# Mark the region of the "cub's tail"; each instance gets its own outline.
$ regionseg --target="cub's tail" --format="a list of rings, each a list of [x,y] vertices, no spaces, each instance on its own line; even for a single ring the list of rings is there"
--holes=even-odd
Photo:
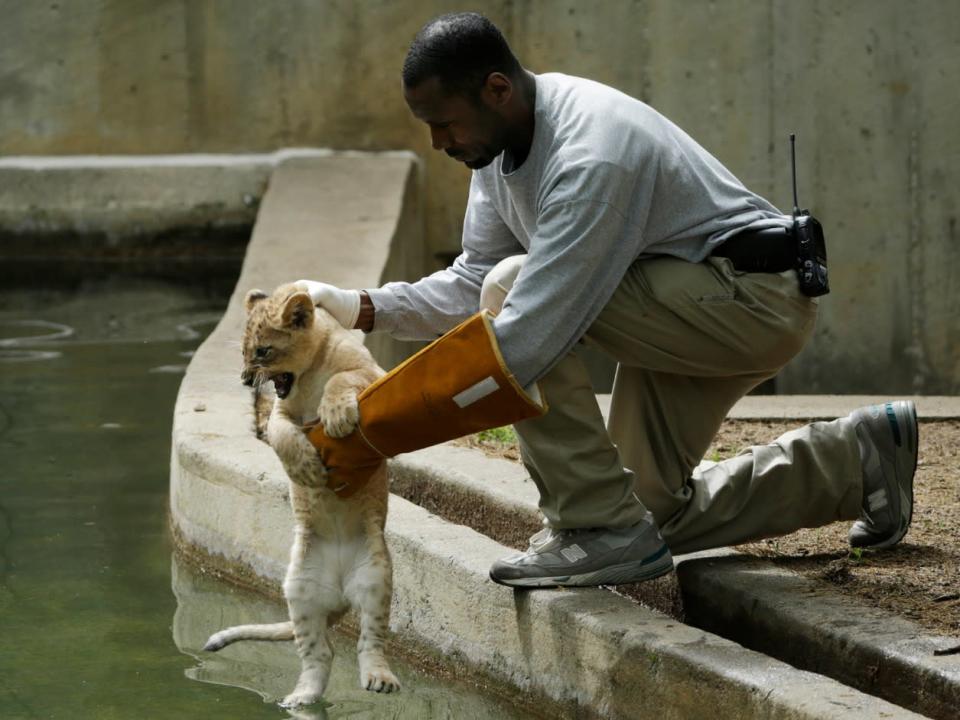
[[[217,651],[228,645],[237,641],[248,640],[285,641],[294,639],[293,623],[288,621],[279,623],[269,624],[243,625],[231,627],[218,632],[210,637],[204,647],[204,651]]]

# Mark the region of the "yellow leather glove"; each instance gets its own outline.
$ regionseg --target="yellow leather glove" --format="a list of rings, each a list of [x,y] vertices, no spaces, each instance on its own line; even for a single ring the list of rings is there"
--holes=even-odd
[[[345,438],[329,438],[319,423],[305,428],[309,439],[319,452],[323,463],[329,472],[328,486],[341,497],[348,497],[361,487],[386,458],[427,447],[472,433],[544,414],[547,408],[536,384],[525,392],[506,368],[493,331],[490,312],[484,310],[459,325],[399,365],[358,395],[359,422],[355,431]]]

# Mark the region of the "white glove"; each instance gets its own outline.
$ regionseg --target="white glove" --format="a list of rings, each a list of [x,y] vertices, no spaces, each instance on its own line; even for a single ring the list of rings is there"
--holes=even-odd
[[[307,280],[298,280],[295,284],[298,288],[309,294],[313,302],[327,311],[344,327],[353,330],[356,325],[360,310],[361,300],[360,292],[356,290],[345,290],[326,283]]]
[[[526,253],[503,259],[489,271],[484,280],[481,289],[479,305],[481,309],[488,309],[495,315],[500,312],[507,296],[513,285],[527,257]]]

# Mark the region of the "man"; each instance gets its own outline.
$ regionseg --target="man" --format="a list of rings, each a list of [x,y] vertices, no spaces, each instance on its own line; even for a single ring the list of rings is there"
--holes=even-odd
[[[538,385],[550,408],[547,414],[515,423],[524,462],[540,492],[545,529],[531,538],[529,549],[493,564],[491,578],[512,586],[592,585],[639,581],[671,570],[671,554],[743,542],[854,518],[849,540],[856,547],[889,547],[905,536],[912,512],[912,480],[917,460],[917,421],[912,403],[900,402],[860,410],[843,419],[804,427],[701,472],[696,468],[731,406],[754,387],[777,373],[802,347],[814,328],[818,303],[799,292],[787,216],[749,190],[685,133],[649,106],[598,83],[558,74],[535,75],[521,67],[498,30],[480,14],[464,13],[437,17],[417,33],[403,67],[403,93],[410,110],[430,128],[433,146],[473,170],[460,254],[451,267],[413,283],[392,283],[360,293],[302,280],[314,299],[348,327],[389,332],[402,339],[434,339],[477,311],[482,301],[497,314],[492,325],[500,357],[521,387]],[[606,429],[577,347],[582,343],[602,349],[618,361],[609,422]]]

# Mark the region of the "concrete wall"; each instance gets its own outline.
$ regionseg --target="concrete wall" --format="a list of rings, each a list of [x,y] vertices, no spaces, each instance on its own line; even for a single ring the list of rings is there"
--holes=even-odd
[[[786,209],[790,203],[787,134],[799,133],[801,199],[824,220],[830,243],[833,294],[822,302],[822,320],[812,345],[780,376],[780,391],[960,393],[960,248],[957,230],[960,142],[956,129],[960,97],[960,5],[952,0],[761,1],[757,0],[599,0],[479,0],[471,4],[499,23],[523,62],[534,71],[557,70],[596,78],[650,102],[686,129],[752,187]],[[0,1],[0,154],[150,153],[263,151],[294,144],[371,150],[409,148],[425,157],[428,254],[456,249],[468,176],[463,168],[429,149],[427,131],[409,116],[399,92],[399,69],[410,38],[428,17],[463,6],[439,0],[289,0],[266,3],[255,0],[83,0],[36,3]]]

